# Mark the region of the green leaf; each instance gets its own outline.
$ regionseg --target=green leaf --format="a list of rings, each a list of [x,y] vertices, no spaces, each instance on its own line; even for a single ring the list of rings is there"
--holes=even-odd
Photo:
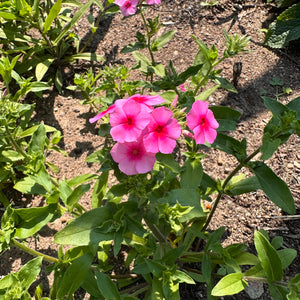
[[[270,282],[268,282],[268,288],[271,295],[272,299],[277,300],[284,300],[288,299],[286,297],[288,291],[286,287],[276,286],[278,285],[273,284]]]
[[[52,6],[48,15],[45,21],[44,26],[43,33],[45,33],[50,29],[51,25],[54,20],[58,15],[61,9],[62,0],[57,0],[53,6]]]
[[[117,300],[121,299],[120,296],[120,295],[116,286],[112,281],[109,276],[103,273],[98,272],[96,273],[97,283],[98,287],[101,293],[104,297],[107,300]]]
[[[64,296],[72,296],[72,295],[80,286],[82,282],[84,282],[87,272],[88,272],[92,262],[93,258],[93,256],[89,253],[85,253],[87,254],[84,254],[80,257],[74,260],[64,273],[62,280],[60,282],[56,297],[58,298],[56,299],[64,299]]]
[[[159,153],[156,154],[156,159],[162,164],[167,167],[171,170],[176,173],[179,173],[181,169],[179,165],[175,160],[173,155],[171,154],[163,154],[159,152]]]
[[[300,120],[300,97],[298,97],[289,102],[286,106],[291,110],[295,111],[297,115],[296,118],[298,120]]]
[[[79,217],[70,223],[64,228],[62,230],[55,234],[54,241],[59,244],[67,244],[76,246],[93,244],[98,243],[101,239],[106,240],[112,239],[110,236],[103,234],[97,229],[106,221],[112,219],[112,216],[109,210],[105,207],[99,207],[91,210],[83,214]]]
[[[24,290],[27,290],[36,279],[36,278],[40,272],[41,268],[42,260],[44,258],[40,257],[36,257],[24,265],[18,273],[18,278]]]
[[[295,249],[291,249],[287,248],[286,249],[282,249],[277,251],[277,255],[278,254],[281,261],[282,267],[284,269],[286,269],[293,261],[297,256],[297,251]]]
[[[46,170],[44,164],[39,171],[35,176],[30,176],[36,183],[42,186],[46,189],[47,192],[51,192],[52,190],[53,184],[51,178],[49,174]]]
[[[88,174],[79,175],[75,177],[68,181],[68,185],[71,187],[74,187],[80,184],[91,181],[91,180],[96,179],[99,177],[98,175],[94,174],[86,173]]]
[[[48,192],[44,189],[44,187],[37,183],[33,178],[29,177],[25,177],[14,185],[14,189],[15,189],[21,192],[21,193],[28,194],[44,195]]]
[[[173,276],[172,277],[173,280],[177,280],[181,283],[185,283],[184,282],[188,284],[195,284],[195,281],[186,273],[179,270],[176,270]]]
[[[246,148],[246,141],[244,138],[241,142],[235,139],[230,136],[220,133],[218,133],[217,137],[213,144],[211,146],[225,152],[234,156],[240,161],[242,161],[247,157]]]
[[[46,132],[44,124],[40,124],[36,131],[33,134],[29,144],[28,151],[30,153],[43,153],[44,149],[45,142],[46,138]]]
[[[35,74],[38,81],[40,81],[44,76],[48,70],[50,66],[54,60],[53,58],[49,58],[37,64],[35,71]]]
[[[280,281],[283,275],[283,273],[281,261],[279,256],[266,237],[261,233],[257,231],[255,231],[254,236],[254,241],[255,245],[258,255],[258,257],[261,262],[262,267],[266,274],[268,279],[271,281]]]
[[[278,117],[282,116],[283,114],[289,110],[286,106],[270,97],[262,96],[262,97],[264,100],[264,104],[273,114],[274,115]]]
[[[101,206],[102,204],[102,200],[104,197],[106,193],[108,182],[108,178],[109,172],[107,171],[102,173],[96,182],[93,189],[92,200],[92,208],[96,208]]]
[[[69,57],[67,57],[64,59],[68,61],[80,59],[90,61],[99,61],[97,62],[105,61],[105,58],[101,55],[100,55],[93,53],[88,52],[86,53],[82,53],[73,55]]]
[[[78,186],[72,191],[72,192],[67,199],[66,205],[71,206],[75,205],[88,190],[89,192],[90,186],[90,184],[83,184]]]
[[[133,52],[137,50],[143,49],[147,47],[147,44],[146,44],[142,42],[136,42],[125,46],[125,47],[121,49],[120,53],[128,53]]]
[[[184,166],[184,170],[181,175],[180,187],[185,188],[193,188],[197,189],[200,184],[202,179],[203,171],[202,165],[200,159],[195,159],[189,158],[185,161]]]
[[[218,84],[214,86],[213,87],[206,90],[202,92],[195,97],[195,100],[199,100],[203,101],[208,99],[210,95],[211,95],[221,86]]]
[[[57,89],[59,93],[61,93],[63,85],[63,82],[62,73],[60,69],[61,68],[57,68],[57,69],[54,82],[55,86]]]
[[[35,207],[29,208],[15,209],[14,212],[18,215],[20,219],[19,223],[15,226],[16,230],[15,232],[15,236],[20,239],[25,239],[33,235],[46,225],[46,224],[50,222],[53,217],[55,212],[56,212],[57,204],[51,204],[44,207]]]
[[[240,112],[229,107],[223,106],[210,106],[210,108],[209,108],[213,113],[219,124],[217,131],[224,131],[235,130],[236,128],[236,124],[240,118],[241,114]]]
[[[276,139],[271,138],[271,137],[270,133],[266,132],[263,136],[262,143],[260,150],[262,153],[261,160],[266,160],[272,157],[273,153],[277,150],[281,143],[281,139],[278,138]]]
[[[11,150],[2,150],[4,151],[0,151],[0,162],[14,162],[25,159],[23,158],[25,157],[21,154],[15,151]]]
[[[214,80],[215,82],[216,83],[222,87],[222,88],[227,90],[228,91],[233,93],[237,93],[237,91],[235,87],[225,78],[216,76]]]
[[[146,73],[148,72],[148,68],[151,64],[151,62],[145,55],[138,51],[134,51],[133,54],[132,54],[135,59],[140,65],[139,69],[143,72]]]
[[[277,19],[270,25],[265,38],[265,44],[273,48],[282,48],[288,46],[289,42],[298,39],[300,36],[300,2],[287,9],[277,17]]]
[[[170,205],[176,205],[176,203],[178,203],[182,206],[184,207],[189,206],[194,208],[188,213],[180,217],[180,221],[183,222],[190,220],[194,218],[199,218],[206,217],[206,215],[203,210],[200,200],[200,196],[196,189],[182,188],[180,189],[175,189],[170,191],[166,197],[160,199],[159,201],[163,203],[167,203]]]
[[[238,175],[240,176],[233,177],[237,179],[234,181],[230,181],[228,185],[225,188],[225,193],[232,196],[235,196],[255,191],[259,189],[261,189],[261,187],[258,180],[256,176],[253,176],[243,179],[244,175],[242,176]]]
[[[259,263],[259,259],[254,255],[250,253],[246,252],[243,252],[234,257],[234,259],[237,263],[239,265],[255,265]]]
[[[285,182],[281,179],[265,164],[261,162],[256,162],[258,163],[253,163],[249,164],[250,169],[254,172],[257,178],[262,190],[264,191],[271,201],[275,203],[279,207],[286,212],[290,214],[295,214],[296,211],[295,204],[293,197],[288,187]]]
[[[197,74],[202,67],[202,64],[198,64],[198,65],[191,66],[189,67],[184,71],[178,75],[178,80],[177,78],[176,84],[179,85],[185,83],[188,78]]]
[[[38,129],[39,125],[35,125],[23,131],[19,136],[19,138],[23,138],[29,136],[30,136]],[[54,132],[58,130],[54,127],[46,125],[43,126],[45,126],[45,130],[48,134],[48,132]]]
[[[241,273],[231,273],[221,279],[213,289],[211,294],[214,296],[221,296],[232,295],[236,294],[240,292],[246,288],[248,284],[247,283],[243,278],[245,276]]]
[[[290,290],[290,292],[287,296],[287,299],[290,300],[297,300],[299,299],[300,287],[300,274],[297,274],[289,281],[288,286]]]
[[[152,45],[151,44],[152,51],[157,51],[161,49],[167,43],[171,40],[176,32],[177,31],[168,31],[157,38],[153,40]]]
[[[58,44],[64,37],[67,33],[78,21],[86,12],[94,2],[94,0],[91,0],[89,1],[80,7],[80,8],[74,15],[71,20],[64,28],[57,38],[55,40],[53,43],[54,46],[58,45]]]

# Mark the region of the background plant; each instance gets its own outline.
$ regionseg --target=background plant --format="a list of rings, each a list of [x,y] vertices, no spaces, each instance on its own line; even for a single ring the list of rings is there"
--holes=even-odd
[[[300,23],[300,3],[291,4],[296,1],[279,1],[279,7],[287,7],[276,19],[276,20],[271,23],[269,27],[266,31],[265,42],[266,45],[272,48],[283,48],[288,46],[290,42],[299,39],[300,35],[299,33]]]
[[[38,81],[42,80],[45,76],[61,92],[63,84],[64,67],[71,63],[81,59],[92,61],[92,60],[103,61],[102,57],[94,53],[84,52],[90,40],[80,49],[80,39],[72,29],[94,3],[102,10],[97,21],[91,23],[92,37],[95,32],[102,16],[106,13],[110,13],[111,6],[109,1],[104,8],[100,1],[91,0],[83,4],[77,1],[50,1],[16,0],[3,2],[0,7],[1,26],[0,35],[0,43],[4,46],[0,49],[2,57],[6,57],[12,62],[14,58],[15,71],[19,74],[27,74],[34,75]]]

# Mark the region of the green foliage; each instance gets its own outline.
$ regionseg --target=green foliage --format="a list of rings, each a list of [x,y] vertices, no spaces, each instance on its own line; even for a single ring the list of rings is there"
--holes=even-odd
[[[266,31],[265,44],[273,48],[283,48],[288,46],[290,41],[296,40],[300,38],[300,3],[296,3],[288,8],[277,17],[275,21],[271,23],[269,27]]]
[[[7,300],[12,299],[21,299],[28,300],[32,298],[28,292],[29,288],[36,279],[36,278],[40,272],[42,261],[42,257],[37,257],[27,263],[21,268],[19,272],[12,273],[7,275],[0,280],[0,295],[1,299]]]
[[[63,87],[62,76],[64,67],[78,59],[103,61],[101,56],[85,52],[79,49],[79,37],[71,30],[74,26],[88,10],[94,2],[101,5],[102,11],[101,16],[107,12],[98,1],[91,0],[84,4],[76,1],[67,2],[62,0],[54,1],[48,0],[44,2],[23,0],[18,0],[14,1],[8,1],[3,4],[0,11],[2,22],[2,26],[0,32],[1,53],[0,74],[5,82],[7,88],[10,81],[10,72],[16,72],[21,75],[34,75],[38,82],[45,78],[61,92]],[[72,17],[72,5],[78,9]],[[33,38],[31,32],[33,31],[36,33]]]
[[[207,228],[223,195],[234,196],[262,189],[273,203],[289,214],[295,214],[294,199],[286,183],[275,174],[265,162],[291,135],[300,133],[300,97],[285,105],[267,96],[263,96],[265,106],[273,115],[264,129],[261,145],[249,155],[246,139],[237,140],[228,133],[235,130],[241,114],[229,107],[215,106],[210,108],[219,124],[217,137],[212,145],[207,144],[199,146],[191,137],[181,137],[180,142],[186,145],[186,151],[176,160],[172,154],[157,153],[153,170],[147,174],[128,176],[122,173],[111,157],[109,144],[88,156],[86,162],[99,164],[98,174],[83,174],[70,179],[59,179],[54,176],[58,168],[46,160],[48,151],[64,152],[57,146],[62,136],[54,127],[31,122],[34,106],[22,102],[29,92],[41,93],[55,83],[58,90],[62,89],[62,71],[60,67],[48,83],[40,81],[51,78],[51,68],[80,59],[97,60],[95,55],[74,49],[79,39],[70,31],[94,2],[100,9],[100,15],[118,11],[113,0],[106,1],[104,6],[99,0],[91,0],[83,4],[76,1],[36,1],[17,0],[0,4],[0,18],[4,19],[0,37],[3,44],[0,65],[0,74],[6,87],[0,98],[0,202],[6,207],[1,220],[0,241],[1,253],[13,245],[37,257],[23,266],[19,272],[9,274],[0,280],[0,299],[31,299],[28,289],[36,279],[43,259],[52,264],[47,269],[55,275],[48,299],[73,299],[73,294],[81,287],[94,299],[122,299],[135,300],[142,295],[146,299],[180,299],[180,283],[193,284],[200,282],[207,284],[207,299],[236,294],[245,289],[250,281],[261,281],[268,284],[271,295],[276,299],[296,299],[299,295],[299,273],[287,283],[281,282],[285,270],[297,256],[296,250],[283,248],[283,239],[278,236],[270,241],[266,231],[254,232],[254,242],[257,254],[250,253],[244,244],[232,244],[225,247],[221,244],[226,227],[221,225],[215,230],[208,232]],[[131,70],[123,66],[111,66],[98,70],[76,75],[71,90],[79,90],[84,97],[83,104],[88,104],[97,110],[106,108],[117,100],[139,93],[159,93],[166,100],[164,106],[170,106],[182,129],[186,129],[185,117],[194,102],[207,100],[219,87],[237,92],[228,80],[220,76],[219,63],[245,51],[250,37],[236,35],[230,36],[224,31],[226,45],[222,56],[214,44],[210,47],[197,38],[193,37],[199,48],[192,65],[179,74],[171,61],[165,65],[155,60],[155,53],[164,49],[176,32],[171,30],[158,34],[162,26],[158,17],[145,20],[142,6],[138,9],[147,32],[136,32],[135,42],[123,48],[122,53],[132,53],[137,63]],[[46,225],[65,214],[69,213],[74,217],[54,237],[54,242],[60,245],[56,258],[38,252],[26,246],[26,239],[33,237]],[[204,157],[203,146],[217,149],[235,157],[238,165],[224,178],[214,178],[203,171]],[[41,196],[45,204],[40,207],[14,208],[7,198],[4,190],[13,188],[24,194]],[[80,199],[91,190],[91,209],[87,210],[80,205]],[[134,69],[140,72],[144,80],[131,82],[130,73]],[[111,127],[104,121],[98,133],[107,136]],[[116,272],[115,263],[117,257],[125,272],[121,276]],[[26,33],[34,28],[40,36],[35,40]],[[36,299],[42,299],[42,286],[37,286],[35,293]],[[89,15],[92,33],[96,31],[97,22]],[[280,79],[274,78],[269,84],[282,87]],[[72,4],[77,9],[72,19],[69,8]],[[246,177],[242,168],[248,168],[252,175]],[[25,75],[34,71],[37,81]],[[13,82],[17,85],[16,93],[9,88]],[[14,48],[7,47],[6,40],[14,44]],[[176,106],[173,101],[176,95],[178,99]],[[204,203],[214,199],[210,206]],[[14,25],[20,31],[12,30]],[[181,88],[185,83],[186,92]]]

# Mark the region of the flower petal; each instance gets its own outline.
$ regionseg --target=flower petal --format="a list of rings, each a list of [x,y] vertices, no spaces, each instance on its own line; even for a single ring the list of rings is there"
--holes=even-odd
[[[155,155],[154,153],[146,153],[140,160],[136,162],[136,171],[141,174],[146,173],[152,170],[156,160]]]
[[[163,136],[159,136],[158,142],[159,150],[161,153],[168,154],[172,153],[176,145],[176,140],[162,135]]]
[[[197,144],[204,144],[205,142],[205,137],[203,128],[200,125],[198,126],[193,129],[195,140]]]
[[[215,140],[217,135],[217,131],[214,129],[209,127],[207,128],[206,129],[204,133],[205,137],[205,140],[210,144],[212,144]]]
[[[94,117],[89,119],[89,122],[92,123],[93,123],[98,120],[102,118],[103,116],[107,114],[111,114],[115,109],[116,106],[114,104],[110,106],[109,106],[107,110],[101,112]]]
[[[215,129],[219,127],[219,125],[214,116],[212,111],[208,109],[206,117],[208,121],[209,126]]]
[[[155,153],[159,152],[158,141],[158,134],[155,132],[150,132],[150,133],[146,135],[143,137],[143,141],[146,151],[149,152]]]

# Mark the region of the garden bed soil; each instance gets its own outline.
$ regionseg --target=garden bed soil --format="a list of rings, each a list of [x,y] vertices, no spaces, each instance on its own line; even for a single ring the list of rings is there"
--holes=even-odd
[[[263,45],[264,35],[260,29],[266,28],[279,11],[271,4],[266,4],[260,1],[233,1],[221,0],[218,5],[210,7],[200,6],[200,0],[164,0],[162,5],[148,10],[145,16],[150,17],[160,14],[164,26],[160,29],[162,33],[168,30],[176,30],[175,36],[156,56],[157,60],[166,65],[171,58],[177,71],[181,72],[191,65],[198,48],[191,35],[210,45],[215,44],[221,54],[224,49],[225,40],[222,29],[231,34],[246,34],[250,36],[249,52],[227,60],[222,63],[222,75],[233,82],[233,65],[241,62],[242,70],[236,81],[237,95],[220,89],[209,98],[210,105],[225,105],[238,110],[243,114],[233,135],[237,139],[247,138],[249,153],[259,146],[263,133],[263,129],[271,117],[270,113],[265,109],[261,95],[262,88],[272,97],[279,92],[279,87],[270,85],[270,81],[276,76],[284,82],[284,86],[292,89],[292,94],[280,96],[279,101],[285,104],[300,95],[300,58],[299,43],[293,42],[288,49],[272,50]],[[68,154],[68,158],[56,152],[49,155],[48,160],[60,167],[59,178],[72,178],[81,174],[98,172],[99,165],[85,163],[86,157],[103,146],[104,140],[98,135],[99,123],[90,124],[87,120],[96,114],[86,105],[81,104],[82,98],[79,93],[67,91],[59,95],[55,89],[44,95],[42,99],[36,99],[36,114],[33,120],[53,126],[60,130],[64,138],[60,145]],[[246,243],[253,250],[253,234],[255,230],[266,229],[271,237],[282,235],[285,247],[295,248],[299,255],[286,272],[286,276],[290,277],[300,272],[300,218],[289,219],[260,191],[232,198],[224,196],[208,230],[213,230],[223,226],[227,227],[223,244]],[[120,13],[102,20],[88,50],[104,56],[106,65],[123,64],[131,67],[135,62],[131,54],[120,54],[120,50],[129,43],[133,42],[136,31],[144,31],[143,25],[139,16],[123,19]],[[281,146],[272,159],[265,161],[288,185],[295,199],[298,216],[300,212],[300,138],[293,135],[285,145]],[[202,147],[204,152],[208,154],[203,161],[204,171],[214,178],[224,178],[237,164],[236,159],[217,150]],[[53,235],[65,226],[71,216],[65,216],[48,225],[38,234],[38,238],[27,239],[27,244],[37,250],[55,256],[58,247],[53,241]],[[0,276],[19,270],[22,265],[33,257],[15,248],[11,248],[0,257]],[[206,299],[205,287],[201,284],[194,286],[181,285],[181,299]],[[90,66],[83,61],[65,70],[64,85],[73,85],[73,74],[86,72]],[[246,293],[225,297],[223,299],[250,299],[251,292],[256,291],[255,299],[272,299],[262,286],[256,286]],[[40,206],[41,199],[35,198],[29,201],[22,195],[13,194],[14,207]],[[76,27],[77,33],[85,40],[90,34],[87,19],[82,19]],[[53,278],[43,271],[40,280],[43,284],[45,296]],[[91,207],[91,193],[87,193],[81,200],[81,204],[87,208]],[[87,295],[80,291],[75,295],[75,299],[88,299]],[[93,67],[95,71],[103,65],[94,62]],[[91,12],[97,17],[98,11],[94,6]],[[134,71],[132,79],[138,75]]]

